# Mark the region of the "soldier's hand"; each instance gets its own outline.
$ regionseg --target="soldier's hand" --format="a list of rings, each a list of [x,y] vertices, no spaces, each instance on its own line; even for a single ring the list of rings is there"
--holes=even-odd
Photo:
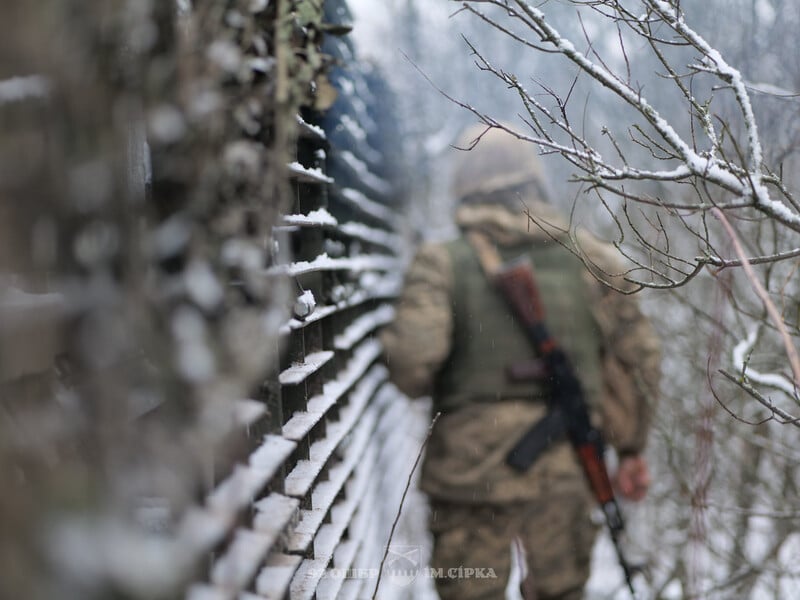
[[[635,501],[642,500],[645,496],[651,483],[651,479],[647,462],[643,456],[636,455],[634,456],[627,456],[621,459],[615,478],[616,480],[616,486],[622,496],[628,500]]]

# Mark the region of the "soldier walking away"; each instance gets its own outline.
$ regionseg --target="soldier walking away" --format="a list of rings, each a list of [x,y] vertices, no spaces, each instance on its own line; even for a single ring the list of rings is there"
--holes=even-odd
[[[502,599],[511,568],[512,541],[516,540],[527,567],[528,578],[521,587],[527,598],[571,600],[582,598],[597,528],[589,517],[594,503],[578,448],[581,428],[575,425],[575,412],[559,402],[567,378],[553,375],[552,355],[565,355],[574,385],[567,385],[588,409],[586,430],[599,431],[620,457],[615,486],[621,495],[634,501],[644,497],[651,479],[643,453],[660,380],[660,346],[651,326],[639,309],[636,298],[613,290],[627,288],[613,247],[580,230],[576,241],[591,270],[552,237],[567,243],[565,219],[548,202],[546,185],[534,147],[499,129],[476,128],[463,134],[462,148],[481,138],[475,147],[458,155],[454,176],[454,193],[459,202],[455,218],[462,234],[452,242],[423,244],[409,268],[394,322],[381,333],[387,362],[394,383],[411,397],[432,395],[435,411],[442,412],[429,441],[420,484],[429,497],[434,544],[431,565],[442,600]],[[531,263],[540,321],[526,322],[494,281],[487,262],[503,265],[521,258]],[[469,578],[457,576],[480,568],[496,577]],[[526,208],[548,227],[529,226]],[[523,437],[528,445],[520,462],[518,454]]]

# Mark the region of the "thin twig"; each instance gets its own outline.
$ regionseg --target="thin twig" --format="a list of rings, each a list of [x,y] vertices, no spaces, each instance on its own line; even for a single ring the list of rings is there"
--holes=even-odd
[[[773,254],[766,256],[749,257],[745,260],[750,264],[762,264],[775,262],[800,257],[800,247],[786,252]],[[743,261],[739,260],[725,259],[713,257],[696,257],[697,261],[713,265],[723,269],[729,267],[737,267],[743,265]]]
[[[760,426],[774,419],[775,415],[774,411],[770,416],[758,421],[750,421],[738,415],[723,402],[713,385],[713,382],[711,374],[711,357],[708,358],[706,370],[706,377],[712,395],[721,408],[730,416],[741,423],[751,426]]]
[[[416,459],[409,475],[403,492],[398,510],[391,528],[387,542],[379,568],[377,582],[372,596],[372,600],[376,599],[389,549],[397,526],[400,519],[407,494],[411,485],[412,480],[421,459],[426,446],[433,433],[433,429],[442,412],[437,412],[434,416],[429,426],[426,436],[419,449]]]
[[[800,417],[795,417],[782,409],[774,405],[771,400],[765,397],[761,394],[756,389],[741,378],[724,370],[717,371],[745,391],[753,397],[760,403],[780,419],[780,424],[790,424],[800,428]]]

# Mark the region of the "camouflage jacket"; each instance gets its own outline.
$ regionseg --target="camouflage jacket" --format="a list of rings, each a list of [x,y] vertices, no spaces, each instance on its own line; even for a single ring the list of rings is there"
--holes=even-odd
[[[517,474],[504,464],[505,456],[513,445],[545,412],[544,405],[521,398],[488,404],[480,402],[440,417],[429,443],[422,474],[422,488],[437,499],[464,502],[503,502],[532,499],[555,487],[586,491],[580,468],[567,442],[555,443],[526,474]],[[597,417],[610,444],[623,453],[640,453],[644,448],[658,392],[660,373],[660,344],[648,320],[642,315],[635,297],[613,291],[631,287],[623,280],[615,249],[584,232],[577,233],[578,246],[594,273],[585,270],[588,300],[602,339],[602,384]],[[450,256],[444,244],[434,243],[421,246],[407,273],[405,288],[397,304],[397,319],[381,333],[386,361],[394,383],[412,398],[431,394],[439,371],[451,352],[453,336],[452,296],[455,282]],[[455,218],[462,230],[478,228],[500,245],[518,244],[548,235],[535,225],[530,225],[524,214],[514,214],[496,205],[461,206]],[[531,204],[531,212],[552,226],[551,235],[567,228],[563,218],[545,203]],[[610,284],[612,288],[598,281],[598,277]]]

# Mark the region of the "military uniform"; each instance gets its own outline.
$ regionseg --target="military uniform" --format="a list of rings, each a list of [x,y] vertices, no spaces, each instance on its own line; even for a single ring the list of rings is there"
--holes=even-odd
[[[434,410],[442,413],[429,442],[420,482],[431,501],[434,548],[431,566],[445,573],[452,567],[492,568],[496,578],[467,579],[462,577],[437,579],[437,588],[442,599],[502,598],[511,566],[510,543],[517,537],[525,547],[529,569],[540,600],[580,598],[589,570],[590,555],[596,530],[590,519],[591,497],[572,448],[565,439],[554,444],[522,475],[504,464],[506,455],[528,428],[544,416],[547,388],[535,380],[517,382],[507,379],[504,368],[516,361],[537,356],[501,295],[490,285],[470,244],[463,236],[456,241],[422,245],[408,272],[394,322],[382,332],[386,360],[394,382],[410,396],[433,395]],[[626,288],[612,247],[581,231],[576,242],[593,272],[552,238],[566,242],[564,219],[539,198],[542,189],[538,171],[527,170],[504,180],[474,166],[471,170],[483,187],[471,187],[472,199],[460,207],[455,218],[462,232],[479,231],[493,242],[505,260],[524,254],[532,259],[550,330],[569,356],[584,387],[595,419],[609,442],[622,454],[638,454],[643,450],[658,388],[660,356],[658,340],[633,297],[619,293],[597,281],[598,276],[617,288]],[[521,193],[529,211],[548,224],[546,232],[530,224],[524,213],[507,208],[514,202],[497,202],[504,195]]]

